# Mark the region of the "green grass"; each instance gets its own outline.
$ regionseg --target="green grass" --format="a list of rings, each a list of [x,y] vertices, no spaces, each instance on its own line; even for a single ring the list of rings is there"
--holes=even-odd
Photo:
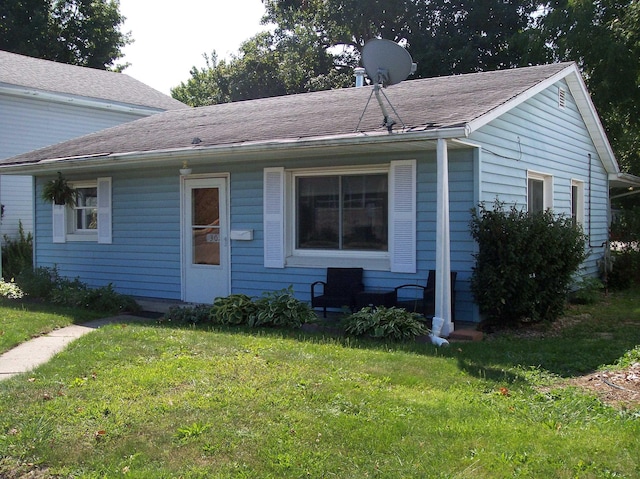
[[[48,333],[55,329],[78,323],[86,322],[104,316],[93,312],[65,307],[58,307],[42,303],[15,301],[0,298],[0,354],[33,337]]]
[[[278,331],[180,329],[140,323],[107,326],[79,339],[37,371],[0,382],[0,478],[37,469],[41,477],[244,478],[485,478],[522,477],[587,478],[640,477],[640,410],[617,410],[580,391],[558,387],[559,380],[615,363],[640,342],[640,292],[635,290],[594,306],[575,308],[571,314],[592,314],[591,318],[553,338],[521,339],[508,336],[480,343],[459,343],[442,350],[429,345],[370,342]]]

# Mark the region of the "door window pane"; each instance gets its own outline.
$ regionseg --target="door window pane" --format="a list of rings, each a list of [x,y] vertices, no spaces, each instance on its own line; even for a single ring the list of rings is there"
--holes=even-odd
[[[218,188],[194,188],[192,191],[192,238],[193,264],[206,265],[220,265],[220,226],[219,193]]]

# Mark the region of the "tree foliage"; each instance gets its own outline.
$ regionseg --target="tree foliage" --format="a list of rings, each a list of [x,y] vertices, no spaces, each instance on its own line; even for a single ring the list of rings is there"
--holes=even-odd
[[[554,0],[546,8],[540,27],[540,35],[545,40],[549,53],[549,59],[555,61],[575,61],[579,66],[622,169],[640,175],[640,4],[634,0],[600,0],[596,2],[581,0]]]
[[[119,4],[117,0],[12,0],[0,2],[0,49],[29,56],[87,67],[102,69],[113,67],[116,60],[122,57],[122,48],[131,42],[130,35],[121,32],[120,28],[125,19],[119,12]]]

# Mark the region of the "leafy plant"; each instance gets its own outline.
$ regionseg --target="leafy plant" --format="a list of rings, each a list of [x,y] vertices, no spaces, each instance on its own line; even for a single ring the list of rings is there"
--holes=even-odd
[[[59,171],[56,178],[45,183],[41,196],[44,201],[58,205],[67,205],[73,208],[76,204],[77,196],[77,190],[72,187]]]
[[[33,238],[30,232],[25,234],[25,232],[21,221],[19,221],[17,238],[13,239],[4,234],[4,244],[2,247],[2,273],[5,278],[15,278],[24,270],[30,270],[33,266]]]
[[[569,298],[571,303],[578,304],[595,304],[600,298],[600,294],[604,288],[604,284],[598,278],[588,277],[582,277],[576,284],[577,289],[571,292]]]
[[[555,217],[551,211],[533,214],[518,210],[514,205],[506,212],[503,203],[496,201],[492,210],[481,204],[478,210],[472,210],[471,233],[479,247],[471,281],[472,292],[487,324],[502,326],[521,321],[553,321],[562,313],[574,274],[587,256],[585,246],[587,238],[579,225],[574,224],[571,218],[563,216]]]
[[[277,291],[269,292],[265,292],[262,297],[255,302],[256,310],[250,315],[248,323],[251,326],[275,326],[298,327],[305,323],[315,320],[316,316],[310,305],[295,298],[293,294],[293,289],[290,285],[288,288]]]
[[[77,278],[73,279],[66,278],[60,275],[56,267],[40,267],[30,271],[24,271],[17,277],[16,282],[28,297],[49,301],[54,304],[77,307],[111,313],[117,313],[125,311],[131,312],[139,310],[139,306],[132,297],[116,292],[112,284],[96,288],[90,288]]]
[[[237,325],[249,323],[249,319],[256,311],[257,307],[249,296],[242,294],[233,294],[226,297],[219,297],[215,299],[211,311],[211,315],[214,322],[226,325]]]
[[[395,340],[399,340],[412,339],[416,337],[428,334],[429,330],[424,323],[421,316],[417,313],[405,311],[405,309],[393,307],[389,308],[383,307],[365,307],[359,311],[348,316],[345,320],[345,332],[350,335],[359,336],[368,336],[376,338],[387,338]]]
[[[10,299],[19,299],[23,297],[24,293],[15,282],[11,281],[12,282],[6,282],[2,279],[0,282],[0,296]]]
[[[625,289],[629,287],[633,284],[640,284],[640,207],[636,207],[628,210],[622,210],[617,213],[612,221],[611,228],[612,251],[611,252],[612,268],[607,277],[607,285],[616,289]]]

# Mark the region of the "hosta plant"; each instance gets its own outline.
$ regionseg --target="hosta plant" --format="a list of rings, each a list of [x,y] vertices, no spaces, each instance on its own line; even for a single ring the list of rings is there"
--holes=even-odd
[[[428,335],[429,331],[419,314],[407,311],[401,308],[371,307],[365,307],[359,311],[348,316],[345,320],[345,332],[350,335],[357,336],[367,336],[375,338],[387,338],[395,340],[399,340],[412,339],[418,336]]]

